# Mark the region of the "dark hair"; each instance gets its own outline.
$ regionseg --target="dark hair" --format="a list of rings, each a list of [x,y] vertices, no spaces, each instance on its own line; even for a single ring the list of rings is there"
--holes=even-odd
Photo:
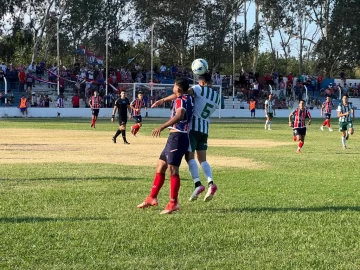
[[[123,89],[119,92],[127,92],[125,91],[127,90]]]
[[[349,98],[348,94],[344,94],[343,97],[345,97]]]
[[[137,95],[138,94],[143,94],[143,91],[138,91]]]
[[[201,75],[199,75],[199,80],[202,80],[208,83],[211,83],[212,82],[212,78],[210,73],[207,72]]]
[[[185,93],[188,91],[189,87],[189,83],[187,79],[181,78],[176,78],[174,84],[175,82],[175,85],[179,86],[183,91]]]
[[[305,102],[305,100],[301,99],[300,98],[299,103],[302,102],[306,103]]]

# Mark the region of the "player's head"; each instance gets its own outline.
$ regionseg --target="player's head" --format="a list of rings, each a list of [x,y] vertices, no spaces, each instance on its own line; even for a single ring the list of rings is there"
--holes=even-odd
[[[203,86],[206,85],[211,85],[212,83],[212,78],[210,73],[207,72],[201,75],[199,75],[199,85]]]
[[[139,91],[137,95],[137,96],[139,99],[143,99],[143,92],[141,91]]]
[[[96,90],[95,89],[94,94],[95,97],[98,96],[98,91]]]
[[[186,94],[189,88],[189,83],[187,79],[183,78],[177,78],[174,83],[173,92],[177,95]]]
[[[272,96],[271,92],[268,96],[268,99],[271,100],[272,98]]]
[[[346,104],[347,104],[348,100],[348,95],[346,94],[344,94],[342,98],[343,103]]]
[[[301,99],[300,101],[299,99],[299,107],[300,109],[304,109],[305,107],[305,101]]]
[[[329,95],[326,96],[326,101],[328,101],[328,103],[331,99]]]
[[[121,90],[120,94],[121,98],[125,98],[126,96],[126,90]]]

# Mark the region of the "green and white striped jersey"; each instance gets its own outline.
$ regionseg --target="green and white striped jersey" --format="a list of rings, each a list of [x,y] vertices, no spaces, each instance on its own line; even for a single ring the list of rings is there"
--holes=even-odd
[[[351,112],[346,116],[339,117],[339,122],[351,122],[353,118],[353,116],[352,112],[353,108],[352,103],[348,103],[346,106],[342,103],[340,103],[337,109],[337,113],[338,112],[342,113]]]
[[[273,113],[273,108],[272,108],[274,104],[273,100],[266,99],[268,100],[265,101],[265,105],[267,108],[267,113]]]
[[[220,102],[220,96],[218,92],[209,86],[204,86],[196,85],[192,87],[194,94],[194,109],[193,116],[191,124],[191,130],[198,131],[203,133],[208,134],[209,130],[210,117],[213,113],[218,107]]]

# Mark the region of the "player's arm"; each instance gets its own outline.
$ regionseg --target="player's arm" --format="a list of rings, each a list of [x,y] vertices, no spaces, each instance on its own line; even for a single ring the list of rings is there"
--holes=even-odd
[[[350,112],[349,111],[344,113],[342,113],[341,108],[338,108],[337,113],[338,117],[341,117],[349,115]]]
[[[181,107],[177,109],[176,112],[175,116],[170,119],[162,125],[161,126],[157,128],[152,131],[152,136],[156,137],[160,136],[161,131],[165,130],[164,129],[177,123],[183,119],[185,114],[185,108]]]
[[[132,117],[131,112],[132,109],[130,104],[128,104],[127,107],[129,115],[129,119],[133,118]]]
[[[265,110],[265,115],[269,114],[268,113],[267,103],[265,102],[264,108]]]
[[[133,110],[135,110],[134,103],[135,105],[135,100],[133,100],[130,104],[130,108]]]
[[[289,114],[288,119],[289,117],[289,127],[293,127],[293,123],[292,120],[295,110],[294,110]]]
[[[152,108],[159,106],[161,106],[164,102],[171,101],[176,99],[176,95],[174,94],[172,94],[155,102],[151,107]]]
[[[353,117],[352,116],[352,121],[355,121],[355,110],[353,108],[351,109],[352,113]]]
[[[323,103],[320,110],[320,116],[324,115],[323,114],[324,107],[325,107]]]
[[[113,109],[111,120],[113,122],[114,122],[115,114],[117,110],[117,106],[115,105]],[[116,105],[116,102],[115,103]]]
[[[309,111],[307,111],[307,118],[309,119],[307,124],[310,125],[311,125],[312,119],[312,117]]]

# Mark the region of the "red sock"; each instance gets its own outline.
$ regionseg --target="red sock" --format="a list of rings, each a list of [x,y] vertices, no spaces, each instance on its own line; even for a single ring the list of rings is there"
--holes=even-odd
[[[323,122],[322,126],[326,126],[326,125],[328,121],[328,119],[327,119]]]
[[[94,126],[94,119],[92,119],[91,125]]]
[[[298,145],[299,148],[301,149],[303,146],[304,144],[301,140]]]
[[[328,119],[328,128],[330,128],[330,119]]]
[[[180,187],[180,179],[179,175],[171,175],[170,178],[170,201],[173,202],[177,202],[178,200],[178,195]]]
[[[134,134],[136,135],[138,132],[141,126],[138,124],[136,126],[135,124],[135,129]]]
[[[165,179],[165,174],[163,173],[156,173],[153,184],[151,191],[149,196],[153,198],[157,198],[158,194],[164,183]]]

